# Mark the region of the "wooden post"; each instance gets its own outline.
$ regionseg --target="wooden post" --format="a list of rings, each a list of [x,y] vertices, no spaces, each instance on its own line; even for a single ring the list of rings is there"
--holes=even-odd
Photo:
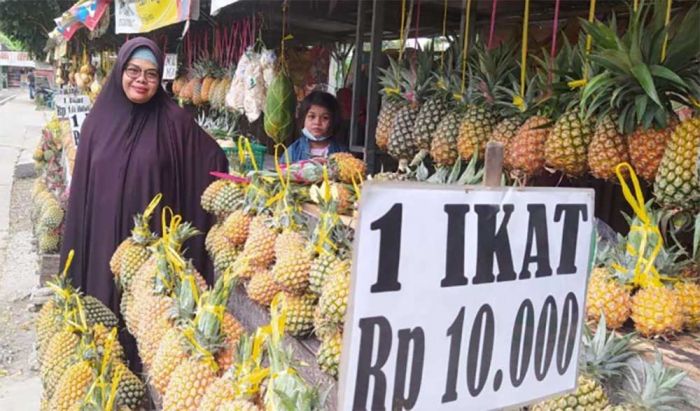
[[[361,98],[363,95],[362,89],[368,86],[361,81],[362,75],[362,63],[364,55],[364,15],[365,13],[363,4],[365,0],[357,0],[357,14],[356,29],[353,76],[352,108],[350,126],[349,144],[351,151],[360,151],[365,147],[358,145],[359,133],[358,121],[359,115]]]
[[[487,187],[497,187],[501,185],[501,178],[503,166],[504,152],[504,147],[502,143],[496,142],[488,142],[486,147],[485,158],[485,168],[484,185]]]

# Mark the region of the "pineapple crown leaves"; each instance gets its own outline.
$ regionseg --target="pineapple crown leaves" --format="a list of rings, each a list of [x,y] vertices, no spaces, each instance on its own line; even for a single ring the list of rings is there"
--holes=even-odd
[[[504,43],[493,49],[487,49],[486,45],[482,42],[477,42],[474,47],[469,59],[468,65],[471,75],[470,90],[472,97],[472,102],[476,104],[485,104],[490,106],[495,105],[497,101],[502,100],[502,95],[499,99],[498,93],[502,91],[501,87],[507,84],[515,79],[517,75],[518,65],[515,55],[515,45],[510,43]]]
[[[478,185],[482,183],[484,175],[484,168],[479,165],[478,156],[472,156],[470,160],[464,168],[461,158],[458,158],[454,165],[450,167],[445,167],[437,168],[434,174],[427,178],[425,181],[429,183],[465,185]]]
[[[665,128],[674,115],[672,102],[693,106],[692,102],[700,93],[700,76],[696,68],[700,58],[700,41],[695,33],[700,22],[700,9],[696,4],[682,19],[676,18],[667,28],[664,24],[665,4],[659,1],[653,3],[642,1],[636,12],[630,5],[630,16],[628,26],[624,34],[618,36],[616,18],[607,25],[599,21],[582,23],[584,30],[593,37],[593,51],[590,59],[605,70],[592,78],[584,89],[582,99],[589,117],[597,111],[603,114],[613,111],[619,112],[618,125],[620,131],[628,133],[641,125],[645,130],[652,127]],[[664,42],[668,35],[668,45],[666,59],[662,59]]]
[[[195,277],[196,271],[190,259],[187,263],[187,266],[185,270],[179,273],[177,280],[176,290],[176,303],[173,309],[172,317],[177,324],[185,324],[194,318],[199,300],[203,290],[200,289]]]
[[[585,327],[582,339],[582,354],[580,358],[581,371],[602,383],[606,382],[612,378],[622,376],[623,370],[627,368],[626,361],[636,354],[631,350],[634,346],[633,339],[635,333],[629,333],[619,337],[614,331],[607,332],[605,317],[602,315],[594,334],[589,327]]]
[[[650,411],[672,411],[677,409],[682,404],[686,402],[686,398],[679,392],[675,389],[683,380],[686,376],[685,372],[665,367],[661,354],[657,350],[653,363],[649,363],[645,361],[641,361],[642,368],[641,373],[633,372],[627,378],[631,389],[621,392],[621,396],[630,404],[641,410]]]
[[[382,86],[380,93],[386,98],[397,100],[400,98],[401,90],[401,86],[400,86],[403,69],[401,63],[391,57],[388,57],[389,64],[388,68],[379,68],[380,74],[379,81]]]

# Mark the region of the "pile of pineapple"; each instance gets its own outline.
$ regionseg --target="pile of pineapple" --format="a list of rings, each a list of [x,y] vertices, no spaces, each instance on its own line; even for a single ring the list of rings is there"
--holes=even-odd
[[[107,307],[94,297],[84,295],[71,286],[67,273],[72,257],[71,253],[64,271],[55,277],[49,285],[53,292],[52,298],[43,306],[36,321],[37,347],[43,391],[40,409],[50,411],[93,409],[120,411],[142,409],[145,397],[145,385],[125,364],[124,351],[117,338],[117,317]]]
[[[35,150],[34,156],[35,166],[38,176],[34,183],[32,191],[32,211],[31,215],[34,229],[34,234],[37,240],[39,252],[43,254],[57,252],[60,245],[65,206],[66,206],[63,196],[65,189],[63,166],[61,161],[63,128],[64,124],[55,117],[47,123],[42,132],[42,137]]]
[[[594,323],[604,316],[610,329],[619,329],[631,319],[636,330],[645,337],[668,337],[686,330],[691,331],[697,330],[700,325],[700,288],[697,263],[680,247],[666,245],[661,234],[645,233],[639,229],[643,224],[639,217],[628,220],[632,229],[627,236],[618,235],[617,239],[599,242],[596,267],[592,271],[587,290],[587,318]],[[652,208],[651,203],[646,205],[646,214],[650,216],[650,225],[655,228],[660,222],[661,210]],[[640,261],[639,254],[646,258]]]
[[[183,103],[191,104],[197,106],[204,106],[208,104],[213,109],[223,109],[225,106],[225,97],[230,87],[235,70],[235,65],[228,67],[221,67],[212,60],[202,60],[194,64],[191,70],[184,72],[174,80],[172,88],[173,96]]]
[[[314,332],[322,340],[318,354],[320,367],[332,376],[337,375],[343,324],[349,290],[351,246],[353,230],[341,222],[338,212],[353,209],[354,201],[349,199],[349,185],[360,183],[365,173],[365,164],[348,154],[336,154],[331,157],[328,167],[321,174],[326,176],[322,183],[311,187],[290,183],[276,175],[265,172],[251,172],[246,179],[214,181],[202,195],[202,208],[216,216],[218,222],[207,235],[206,246],[218,273],[230,270],[243,281],[249,298],[267,308],[275,298],[282,298],[286,304],[287,332],[292,336],[305,337]],[[318,220],[308,218],[302,211],[302,203],[315,201],[321,210]],[[329,181],[329,174],[346,183]]]
[[[277,396],[287,393],[293,399],[288,386],[279,388],[282,393],[269,391],[281,376],[275,375],[265,379],[267,391],[261,385],[263,380],[258,377],[263,373],[261,344],[265,343],[270,357],[270,370],[285,370],[293,367],[292,358],[279,343],[280,336],[259,336],[252,340],[244,335],[244,329],[237,319],[225,309],[231,292],[240,280],[238,271],[230,267],[220,273],[215,285],[211,289],[183,253],[183,245],[189,238],[200,234],[190,223],[184,223],[165,206],[161,220],[166,224],[160,237],[150,230],[149,221],[160,199],[158,196],[142,214],[135,216],[133,234],[121,243],[110,261],[110,267],[122,292],[121,309],[128,331],[136,338],[139,354],[151,387],[162,399],[163,410],[196,410],[237,409],[258,410],[263,403],[284,401]],[[296,398],[294,404],[317,400],[316,393],[295,375],[291,384],[306,394]],[[290,302],[279,302],[274,305],[288,311]],[[279,359],[279,363],[273,362],[272,357]],[[245,389],[246,383],[255,385]],[[260,346],[252,351],[252,345]]]
[[[697,28],[700,24],[700,6],[694,5],[673,18],[669,27],[664,27],[665,3],[642,1],[636,11],[631,4],[626,30],[620,30],[616,21],[584,23],[578,44],[569,44],[564,35],[564,44],[553,58],[530,54],[524,91],[518,81],[519,69],[514,44],[505,44],[490,50],[479,40],[469,52],[466,76],[458,72],[449,51],[440,59],[429,50],[419,52],[415,59],[393,62],[381,74],[383,98],[376,131],[376,145],[404,164],[421,152],[428,152],[437,166],[451,165],[460,157],[466,160],[476,153],[481,156],[488,140],[505,144],[505,167],[521,181],[554,169],[573,178],[589,174],[601,179],[614,179],[616,164],[629,161],[640,176],[653,185],[656,197],[663,205],[697,209],[700,191],[696,163],[700,141],[700,118],[697,114],[700,89],[697,67],[700,61],[700,46],[697,41]],[[673,109],[683,107],[696,111],[696,116],[681,120]],[[589,33],[592,38],[592,50],[587,54],[584,38]],[[669,40],[664,48],[665,33]]]
[[[604,316],[599,323],[594,334],[586,326],[583,336],[579,360],[579,375],[575,392],[532,405],[529,409],[536,411],[580,410],[585,411],[615,411],[672,410],[690,403],[691,399],[685,397],[679,390],[679,385],[687,375],[683,372],[664,366],[661,355],[657,352],[653,364],[640,359],[636,359],[640,366],[637,370],[631,365],[637,355],[634,350],[635,346],[632,334],[621,336],[612,331],[607,333]]]

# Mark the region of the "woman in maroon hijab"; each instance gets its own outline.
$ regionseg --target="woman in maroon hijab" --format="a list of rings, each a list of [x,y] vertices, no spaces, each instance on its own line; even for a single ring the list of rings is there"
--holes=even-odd
[[[136,38],[126,42],[121,48],[112,72],[83,125],[72,179],[61,255],[62,263],[71,249],[76,251],[70,273],[73,284],[87,294],[94,296],[119,314],[119,297],[109,266],[109,260],[120,242],[130,235],[134,214],[141,212],[156,194],[163,193],[162,207],[167,205],[200,230],[206,233],[214,221],[199,206],[201,194],[212,180],[210,171],[227,171],[227,160],[222,150],[195,122],[192,117],[170,99],[160,85],[164,56],[155,43],[145,38]],[[211,285],[213,279],[213,270],[204,250],[204,236],[197,236],[186,243],[187,255]],[[122,340],[132,362],[136,359],[133,341],[122,335]],[[153,218],[153,229],[160,231],[159,218]],[[155,215],[160,217],[160,208]]]

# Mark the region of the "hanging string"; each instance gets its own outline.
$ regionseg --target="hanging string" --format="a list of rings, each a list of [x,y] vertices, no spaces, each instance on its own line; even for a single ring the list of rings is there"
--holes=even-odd
[[[466,82],[467,62],[468,60],[467,55],[469,39],[469,35],[471,10],[471,6],[472,0],[466,0],[465,17],[465,30],[463,36],[462,64],[461,93],[463,97],[465,93]]]
[[[448,8],[448,0],[444,0],[443,11],[442,37],[443,40],[447,39],[446,38],[447,16]],[[440,72],[443,72],[444,68],[444,58],[445,52],[444,45],[441,51],[440,62]]]
[[[399,61],[403,61],[403,56],[405,44],[405,35],[404,33],[406,21],[406,0],[402,0],[401,13],[400,34],[399,57]]]
[[[525,93],[527,69],[526,64],[527,60],[528,44],[529,20],[530,0],[525,0],[525,6],[523,20],[521,55],[520,91],[519,95],[515,96],[512,103],[522,111],[525,111]]]
[[[288,4],[288,0],[284,0],[282,8],[283,8],[282,31],[282,35],[280,53],[280,64],[284,66],[286,62],[285,57],[285,42],[293,37],[287,34]]]
[[[493,49],[493,45],[495,30],[495,25],[497,13],[497,8],[498,0],[492,0],[492,6],[490,26],[489,37],[487,48],[489,49]]]
[[[633,3],[633,10],[636,12],[638,9],[638,0],[634,0]]]
[[[550,52],[550,55],[552,59],[555,57],[557,48],[558,28],[559,17],[560,5],[560,0],[555,0],[554,18],[553,22],[552,41]],[[551,72],[550,75],[551,78]]]
[[[669,38],[668,31],[670,21],[672,5],[672,0],[667,0],[667,5],[665,19],[665,31],[663,44],[661,54],[661,62],[664,62],[666,60],[668,41]]]
[[[421,0],[417,0],[416,20],[415,25],[415,36],[414,36],[417,47],[420,51],[421,47],[419,41],[420,18],[421,6]]]

